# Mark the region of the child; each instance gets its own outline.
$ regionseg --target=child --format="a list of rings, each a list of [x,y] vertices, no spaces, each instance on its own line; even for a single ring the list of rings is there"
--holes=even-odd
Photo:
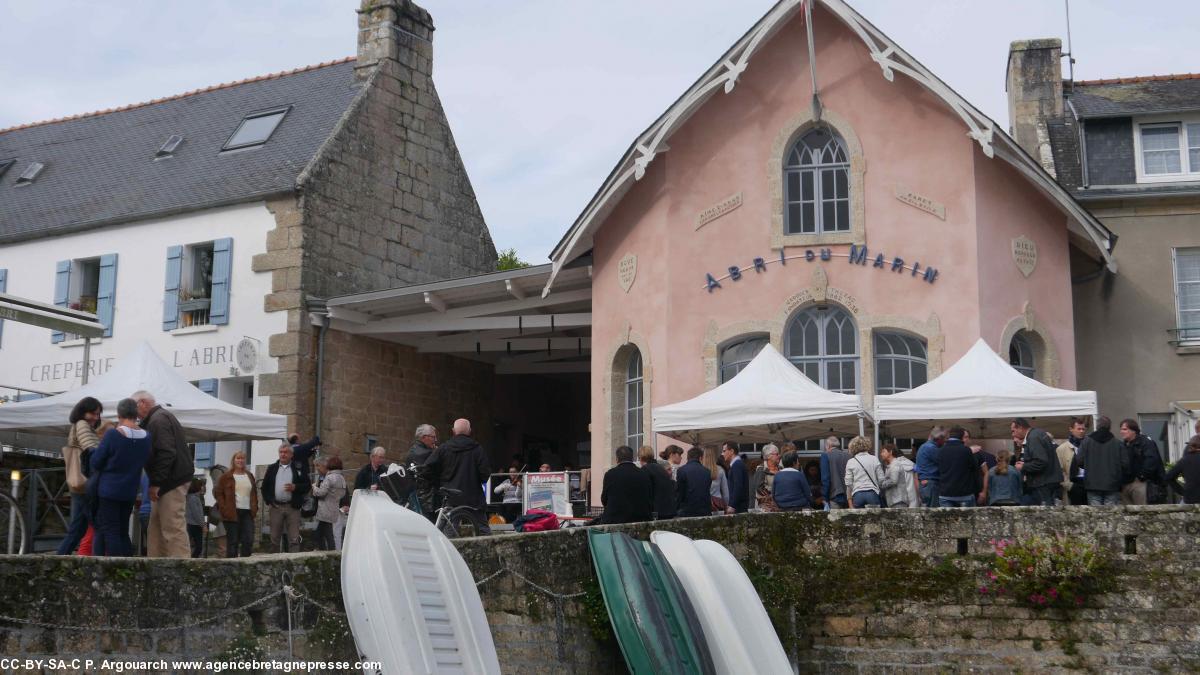
[[[198,558],[204,557],[203,545],[204,541],[204,531],[206,524],[204,504],[204,495],[205,483],[203,479],[194,478],[189,489],[186,501],[186,519],[187,529],[191,544],[191,558]]]

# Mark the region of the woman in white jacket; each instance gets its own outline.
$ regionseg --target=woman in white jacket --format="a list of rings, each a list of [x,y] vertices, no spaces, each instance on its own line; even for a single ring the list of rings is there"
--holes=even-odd
[[[872,442],[865,437],[859,436],[851,440],[848,447],[851,457],[847,463],[844,476],[846,491],[850,496],[848,500],[850,508],[879,508],[881,504],[881,486],[883,474],[879,461],[872,453]]]
[[[914,472],[914,463],[899,452],[893,443],[888,442],[883,445],[880,452],[880,457],[885,467],[882,481],[888,508],[915,508],[920,507],[919,490]]]

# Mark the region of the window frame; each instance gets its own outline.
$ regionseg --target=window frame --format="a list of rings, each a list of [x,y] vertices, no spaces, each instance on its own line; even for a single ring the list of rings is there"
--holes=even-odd
[[[818,237],[824,235],[845,235],[852,232],[853,224],[850,150],[845,138],[833,127],[825,125],[815,125],[799,135],[785,150],[782,171],[783,198],[782,207],[783,237]],[[839,162],[824,163],[823,158],[811,164],[793,164],[790,159],[799,146],[803,146],[805,154],[811,155],[815,151],[804,139],[817,132],[824,132],[831,137],[820,150],[822,154],[829,142],[836,142],[843,159]],[[813,231],[792,230],[791,206],[798,205],[801,209],[801,222],[798,227],[803,228],[804,179],[807,174],[812,175],[812,187]],[[825,206],[827,202],[833,204],[835,222],[838,218],[838,206],[844,202],[846,219],[844,229],[827,229],[825,222]],[[824,196],[823,184],[827,173],[832,175],[834,182],[834,195],[828,198]],[[789,182],[792,175],[798,176],[799,195],[790,194]],[[839,173],[844,179],[845,196],[839,196],[836,183]]]
[[[1023,334],[1024,329],[1015,332],[1009,342],[1009,354],[1008,361],[1010,366],[1019,373],[1036,381],[1040,381],[1037,376],[1037,354],[1035,353],[1034,346]],[[1017,345],[1017,340],[1021,341],[1028,351],[1030,362],[1028,366],[1021,364],[1012,364],[1012,349],[1018,349],[1018,362],[1022,361],[1020,356],[1021,352]]]
[[[1174,298],[1177,335],[1176,336],[1179,341],[1179,346],[1191,346],[1200,345],[1200,321],[1194,326],[1185,325],[1182,315],[1183,311],[1180,300],[1181,282],[1179,274],[1179,255],[1181,251],[1191,251],[1200,257],[1200,247],[1171,247],[1173,294]],[[1190,335],[1184,329],[1194,329],[1194,334]],[[1194,310],[1186,310],[1200,313],[1200,307]],[[1200,285],[1200,281],[1187,283]]]
[[[763,347],[771,341],[768,334],[753,333],[740,335],[726,342],[718,351],[717,366],[717,385],[726,383],[739,373],[756,357]],[[734,362],[727,366],[725,359],[726,353],[754,341],[762,342],[750,358]],[[733,368],[732,374],[726,379],[725,374],[728,368]]]
[[[1200,164],[1193,166],[1190,160],[1189,127],[1195,127],[1200,141],[1200,114],[1183,115],[1175,114],[1137,118],[1132,121],[1136,183],[1200,182]],[[1146,171],[1142,129],[1174,127],[1177,131],[1178,152],[1180,171],[1172,173],[1159,173],[1151,174]]]
[[[872,343],[872,365],[875,377],[873,382],[875,395],[888,395],[912,390],[928,382],[929,373],[928,342],[925,338],[900,330],[884,328],[873,330],[871,335]],[[890,336],[898,338],[906,342],[911,340],[920,346],[924,354],[922,358],[911,354],[898,354],[894,353],[882,354],[876,342],[883,336]],[[881,359],[892,362],[892,385],[887,387],[887,391],[881,391],[880,364]],[[910,386],[903,389],[897,388],[895,376],[896,363],[903,363],[907,366]],[[913,376],[913,365],[918,363],[923,364],[925,371],[924,380],[917,385]]]
[[[246,114],[238,124],[222,146],[220,152],[226,152],[265,145],[279,129],[292,107],[288,105],[254,112]],[[274,115],[280,115],[278,120],[267,135],[260,141],[247,142],[232,144],[234,140],[248,121]]]
[[[624,384],[624,429],[625,444],[637,451],[643,443],[645,438],[644,414],[645,410],[645,363],[640,350],[634,347],[625,363]],[[631,405],[631,393],[636,388],[637,393],[637,405]],[[636,420],[638,432],[635,434],[631,425],[631,420]],[[636,375],[633,374],[635,362],[637,364]]]
[[[831,303],[823,305],[811,305],[797,310],[786,323],[783,332],[784,356],[803,373],[807,374],[802,366],[806,363],[818,363],[818,378],[814,383],[829,391],[859,395],[862,385],[862,346],[857,323],[852,313],[844,307]],[[818,356],[792,355],[792,331],[803,316],[814,312],[818,318],[817,324]],[[850,324],[854,345],[853,354],[829,354],[826,337],[827,326],[836,311],[842,313]],[[835,390],[828,387],[828,363],[833,362],[853,362],[854,387],[849,391],[844,387]]]

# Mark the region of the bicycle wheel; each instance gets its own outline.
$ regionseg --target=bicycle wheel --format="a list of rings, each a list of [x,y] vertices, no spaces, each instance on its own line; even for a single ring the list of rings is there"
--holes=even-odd
[[[11,554],[23,554],[28,552],[29,536],[22,513],[18,504],[12,497],[0,492],[0,552]]]
[[[451,538],[476,536],[478,533],[476,520],[472,508],[459,506],[453,509],[446,515],[442,522],[441,529],[446,536]]]

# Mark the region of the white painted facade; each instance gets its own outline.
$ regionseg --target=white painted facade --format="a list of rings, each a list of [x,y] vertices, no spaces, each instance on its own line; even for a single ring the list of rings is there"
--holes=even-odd
[[[0,246],[0,269],[7,270],[7,294],[48,303],[54,302],[57,262],[117,254],[112,336],[91,341],[91,373],[100,375],[144,340],[188,381],[219,380],[216,395],[224,401],[267,412],[269,398],[257,395],[259,374],[276,372],[277,363],[266,354],[269,335],[286,332],[286,312],[265,313],[263,297],[271,292],[271,272],[256,273],[250,268],[254,255],[265,253],[267,232],[275,227],[274,218],[262,201],[219,208]],[[228,324],[185,327],[167,331],[162,328],[168,247],[210,242],[224,238],[232,238]],[[6,321],[0,340],[0,392],[12,396],[14,387],[55,394],[79,386],[84,348],[81,339],[52,343],[51,330]],[[253,374],[238,369],[235,348],[244,337],[258,341],[258,359]],[[253,465],[274,462],[277,441],[255,441],[250,459]],[[233,451],[247,447],[245,442],[217,442],[215,462],[227,466]]]

